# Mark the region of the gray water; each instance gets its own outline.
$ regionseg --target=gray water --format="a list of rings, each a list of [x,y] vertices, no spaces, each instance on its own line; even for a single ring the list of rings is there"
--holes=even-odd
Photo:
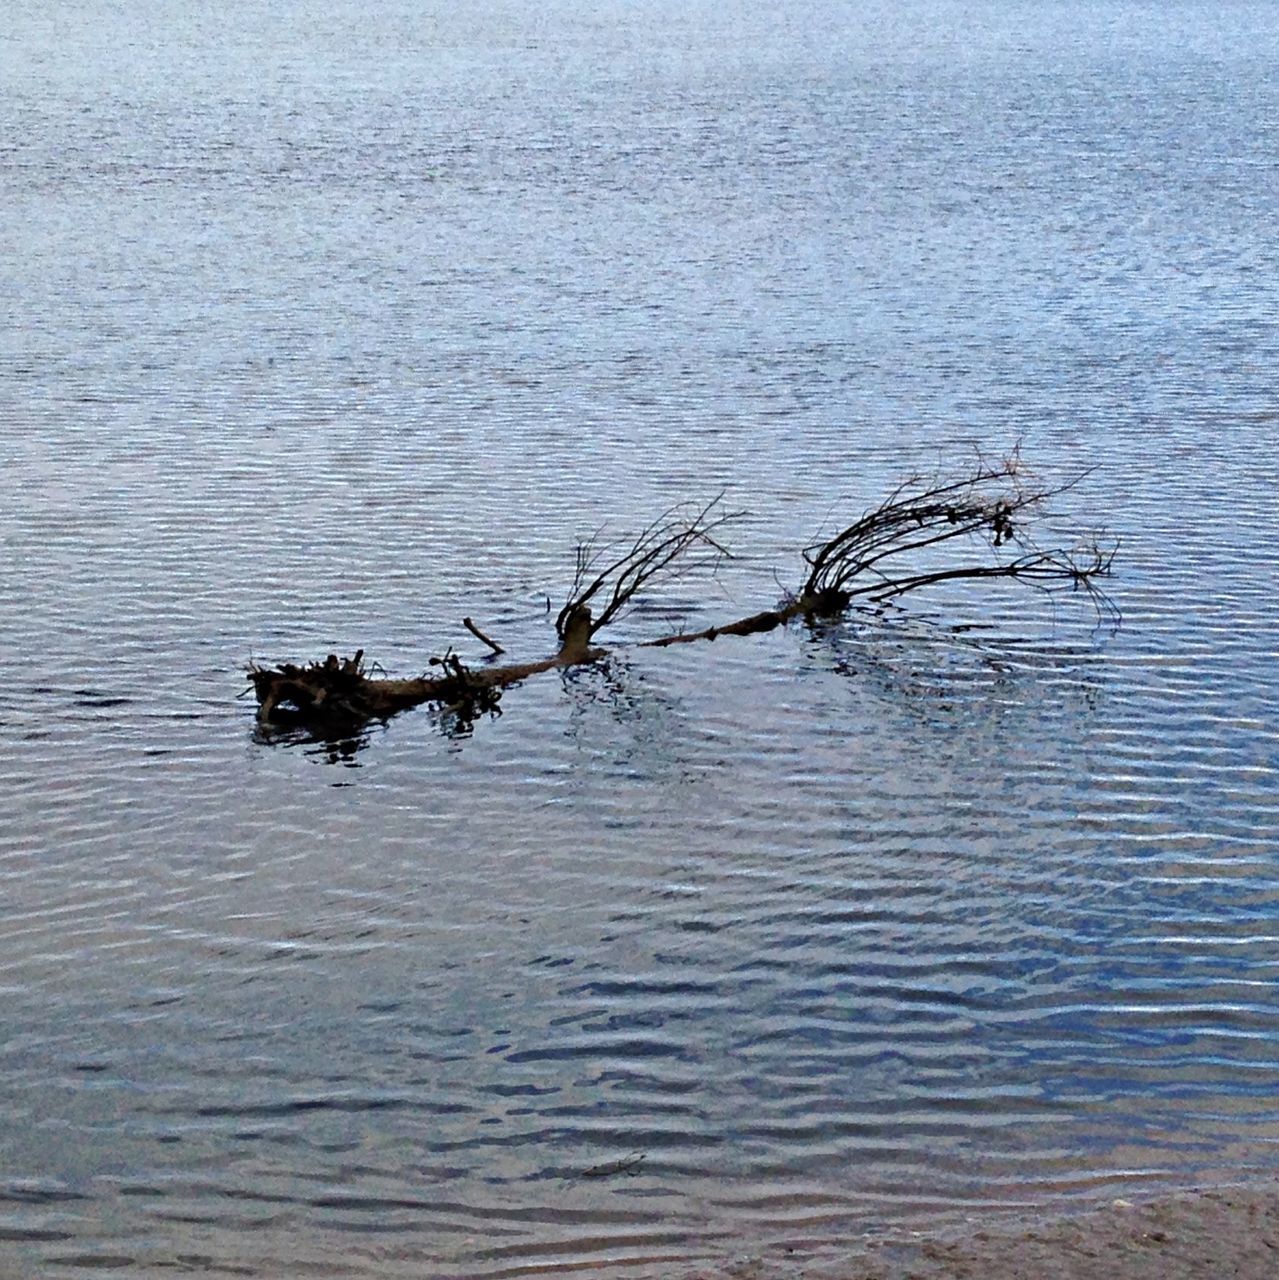
[[[1279,12],[1273,4],[1004,1],[753,5],[742,0],[480,5],[16,0],[0,33],[0,459],[0,1274],[507,1276],[575,1271],[664,1275],[740,1248],[824,1251],[845,1236],[911,1220],[1260,1172],[1279,1164],[1279,799],[1276,437],[1279,426]],[[799,580],[798,547],[916,467],[952,466],[1016,444],[1050,481],[1084,475],[1049,529],[1108,527],[1119,539],[1116,632],[1082,602],[997,589],[938,592],[892,616],[659,652],[624,643],[765,608]],[[600,667],[528,681],[468,732],[419,709],[348,743],[265,742],[241,693],[244,665],[360,649],[395,674],[415,674],[448,645],[482,660],[459,620],[469,614],[518,657],[546,654],[579,537],[720,492],[749,512],[717,577],[682,581],[614,629],[618,652]]]

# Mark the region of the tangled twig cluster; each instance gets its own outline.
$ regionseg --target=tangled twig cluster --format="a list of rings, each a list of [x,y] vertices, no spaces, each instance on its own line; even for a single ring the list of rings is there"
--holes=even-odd
[[[1113,606],[1097,580],[1108,575],[1116,548],[1105,545],[1099,533],[1069,547],[1041,547],[1034,541],[1029,521],[1042,513],[1051,499],[1075,486],[1082,477],[1056,487],[1040,484],[1016,453],[995,463],[979,457],[971,470],[955,478],[913,476],[898,486],[885,500],[832,537],[807,548],[803,554],[810,571],[797,597],[826,611],[840,611],[857,599],[878,604],[926,586],[964,579],[1015,579],[1046,591],[1065,587],[1086,590],[1099,612],[1113,612]]]

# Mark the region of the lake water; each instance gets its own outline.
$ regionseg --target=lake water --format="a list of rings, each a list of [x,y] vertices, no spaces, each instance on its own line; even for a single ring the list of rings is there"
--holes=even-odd
[[[0,1275],[497,1276],[570,1272],[659,1275],[743,1248],[823,1253],[844,1236],[915,1220],[1272,1169],[1279,1163],[1279,540],[1279,11],[1273,3],[820,0],[779,10],[741,0],[511,4],[15,0],[0,34],[0,645]],[[1059,503],[1061,529],[1105,525],[1120,538],[1114,633],[1083,603],[1003,590],[937,592],[892,618],[658,651],[622,643],[766,608],[799,579],[798,547],[913,468],[956,464],[1016,443],[1046,477],[1088,476]],[[521,657],[548,653],[577,538],[720,492],[749,512],[716,579],[686,580],[613,629],[620,650],[601,667],[531,680],[465,735],[423,709],[334,747],[259,741],[242,667],[361,648],[393,674],[415,674],[448,645],[479,661],[467,614]]]

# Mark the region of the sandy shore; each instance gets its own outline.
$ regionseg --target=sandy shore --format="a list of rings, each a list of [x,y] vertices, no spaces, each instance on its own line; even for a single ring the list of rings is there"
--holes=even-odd
[[[1201,1280],[1275,1280],[1279,1275],[1279,1181],[1245,1186],[1186,1191],[1137,1202],[1122,1200],[1076,1212],[933,1232],[901,1232],[861,1242],[837,1258],[824,1251],[820,1259],[772,1255],[740,1258],[719,1266],[692,1272],[689,1280]]]

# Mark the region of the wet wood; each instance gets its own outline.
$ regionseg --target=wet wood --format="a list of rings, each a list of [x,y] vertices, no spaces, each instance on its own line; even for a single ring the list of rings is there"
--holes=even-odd
[[[1097,582],[1109,574],[1114,551],[1095,535],[1071,547],[1042,549],[1029,538],[1024,527],[1049,499],[1077,482],[1050,488],[1036,482],[1016,455],[993,464],[979,457],[968,471],[950,479],[912,477],[901,484],[878,506],[803,553],[808,572],[801,588],[778,606],[702,630],[676,633],[644,642],[644,647],[664,647],[767,633],[797,619],[837,619],[859,600],[872,606],[924,587],[957,580],[1017,579],[1041,589],[1082,589],[1100,612],[1114,609]],[[363,664],[363,649],[346,659],[333,654],[307,665],[249,666],[248,675],[263,723],[300,725],[318,732],[347,731],[425,703],[435,703],[469,723],[479,713],[496,710],[502,691],[539,673],[595,662],[608,652],[592,643],[597,631],[626,612],[638,594],[655,580],[681,577],[692,568],[712,566],[728,555],[718,536],[741,513],[722,513],[718,498],[700,507],[673,507],[631,539],[601,544],[597,536],[578,548],[575,578],[557,622],[559,650],[547,658],[526,663],[469,667],[450,649],[416,679],[372,677]],[[467,616],[462,624],[496,656],[505,652]],[[945,563],[935,559],[942,548],[952,555]]]

